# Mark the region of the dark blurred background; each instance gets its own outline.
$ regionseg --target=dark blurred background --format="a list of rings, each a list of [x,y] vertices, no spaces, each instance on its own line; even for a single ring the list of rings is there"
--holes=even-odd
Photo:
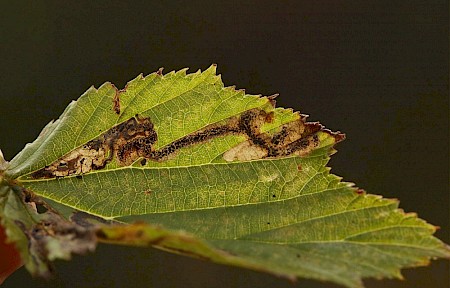
[[[268,95],[279,92],[278,105],[292,108],[311,115],[310,120],[319,120],[330,129],[344,131],[348,139],[337,146],[339,151],[331,161],[332,171],[372,193],[400,199],[400,205],[405,211],[416,212],[430,223],[441,227],[436,236],[449,243],[449,57],[448,1],[171,1],[149,1],[124,3],[115,1],[1,1],[0,18],[0,146],[6,158],[11,159],[27,143],[33,141],[46,123],[58,117],[68,103],[83,93],[89,86],[111,81],[120,87],[140,73],[148,74],[163,66],[167,72],[189,66],[192,73],[216,63],[226,85],[235,85],[251,93]],[[71,262],[56,261],[57,276],[51,283],[31,278],[23,268],[5,282],[4,287],[338,287],[333,284],[302,280],[295,284],[265,274],[207,263],[154,250],[101,245],[95,254],[75,257]],[[430,267],[404,270],[405,280],[367,280],[366,287],[449,287],[449,261],[433,261]]]

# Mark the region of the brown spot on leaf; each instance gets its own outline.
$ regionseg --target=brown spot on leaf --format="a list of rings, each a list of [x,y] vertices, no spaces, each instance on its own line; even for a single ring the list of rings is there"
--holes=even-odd
[[[273,111],[269,113],[267,113],[265,120],[266,123],[272,123],[274,119],[274,113]]]
[[[114,95],[113,102],[113,109],[115,113],[119,115],[121,110],[120,105],[120,91],[116,90],[115,97]]]
[[[359,195],[363,195],[367,193],[366,192],[364,189],[361,189],[359,188],[355,190],[355,193]]]
[[[127,83],[124,88],[119,90],[114,84],[111,84],[115,90],[115,94],[113,100],[113,111],[118,115],[119,115],[121,111],[120,96],[123,93],[127,90],[129,83]],[[140,76],[142,77],[142,73]]]

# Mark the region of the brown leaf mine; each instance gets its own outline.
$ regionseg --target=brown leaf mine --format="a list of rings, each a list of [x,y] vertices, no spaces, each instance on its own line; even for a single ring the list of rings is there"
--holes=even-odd
[[[291,155],[305,156],[320,145],[320,141],[317,132],[323,130],[323,126],[318,123],[304,123],[304,118],[283,125],[278,133],[271,135],[267,133],[260,133],[260,128],[264,122],[268,121],[267,114],[263,111],[250,110],[246,112],[241,116],[239,125],[240,129],[249,139],[226,151],[223,155],[224,160],[229,161],[246,161],[260,159],[268,157],[283,157]],[[344,134],[333,134],[337,140],[341,140]]]
[[[95,139],[92,140],[65,155],[51,164],[31,174],[31,178],[51,178],[82,174],[87,173],[93,170],[98,170],[104,168],[114,157],[120,166],[124,166],[129,165],[140,157],[150,157],[153,150],[152,145],[156,142],[157,138],[153,125],[148,118],[143,118],[136,116],[112,128]]]
[[[140,166],[145,166],[148,160],[161,162],[167,160],[182,148],[203,143],[217,137],[228,135],[245,135],[248,140],[241,143],[225,152],[222,157],[227,161],[246,161],[271,157],[283,157],[291,155],[304,156],[320,145],[317,131],[323,131],[323,127],[317,123],[305,123],[304,118],[285,124],[274,134],[262,133],[261,128],[264,124],[274,122],[274,113],[255,108],[244,112],[218,123],[212,124],[176,140],[157,150],[153,149],[158,137],[153,124],[149,118],[144,118],[137,116],[115,126],[103,134],[70,152],[51,164],[31,174],[31,178],[49,178],[79,175],[102,169],[114,159],[119,166],[129,166],[141,157]],[[338,136],[343,134],[333,134],[339,141]]]
[[[119,115],[121,110],[120,103],[120,91],[116,90],[116,92],[113,99],[113,109],[116,114]]]

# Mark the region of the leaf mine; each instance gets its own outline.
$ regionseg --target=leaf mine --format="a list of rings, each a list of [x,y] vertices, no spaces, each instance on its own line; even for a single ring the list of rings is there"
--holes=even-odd
[[[151,155],[152,144],[156,141],[157,137],[156,133],[153,128],[153,125],[148,118],[143,118],[137,115],[107,131],[97,138],[70,152],[50,165],[31,174],[31,177],[35,179],[40,178],[50,178],[84,174],[94,170],[103,169],[114,157],[120,166],[130,165],[135,160],[140,157]]]
[[[120,103],[120,92],[121,91],[117,90],[114,96],[113,101],[113,111],[118,115],[119,115],[121,110]]]
[[[261,109],[251,109],[238,116],[231,117],[222,123],[211,124],[204,128],[174,141],[158,150],[154,150],[154,145],[157,141],[158,137],[150,118],[137,115],[120,124],[113,127],[98,137],[75,149],[51,164],[31,174],[32,179],[62,177],[66,176],[86,174],[94,170],[104,169],[114,158],[119,166],[129,166],[141,157],[141,164],[148,160],[161,162],[170,158],[179,150],[185,147],[200,144],[217,137],[228,135],[243,135],[248,139],[222,154],[225,161],[245,161],[261,159],[269,157],[283,157],[293,155],[304,156],[319,146],[320,141],[317,133],[324,128],[318,123],[304,123],[304,118],[283,125],[278,132],[272,135],[266,132],[261,132],[261,127],[266,123],[273,122],[273,112],[267,112]],[[343,134],[334,133],[336,140],[342,139]]]

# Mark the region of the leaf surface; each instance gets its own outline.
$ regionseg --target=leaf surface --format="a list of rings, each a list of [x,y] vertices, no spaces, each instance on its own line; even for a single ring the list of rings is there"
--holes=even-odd
[[[121,90],[107,82],[98,89],[91,88],[77,100],[69,105],[59,119],[48,124],[36,141],[28,145],[12,160],[4,173],[6,178],[42,198],[68,219],[73,211],[83,212],[118,223],[149,223],[145,224],[102,226],[95,231],[101,241],[134,245],[150,245],[177,253],[208,259],[215,262],[269,272],[290,278],[303,277],[335,282],[350,287],[362,287],[361,279],[368,277],[400,277],[400,268],[424,265],[432,257],[450,257],[448,246],[432,236],[436,228],[413,215],[398,209],[398,202],[368,194],[331,174],[326,166],[335,144],[343,139],[343,134],[330,132],[317,123],[308,123],[305,116],[288,109],[274,108],[274,98],[249,95],[232,87],[225,87],[212,65],[207,71],[188,74],[183,70],[163,75],[157,72],[144,77],[140,76],[128,83],[125,89]]]

